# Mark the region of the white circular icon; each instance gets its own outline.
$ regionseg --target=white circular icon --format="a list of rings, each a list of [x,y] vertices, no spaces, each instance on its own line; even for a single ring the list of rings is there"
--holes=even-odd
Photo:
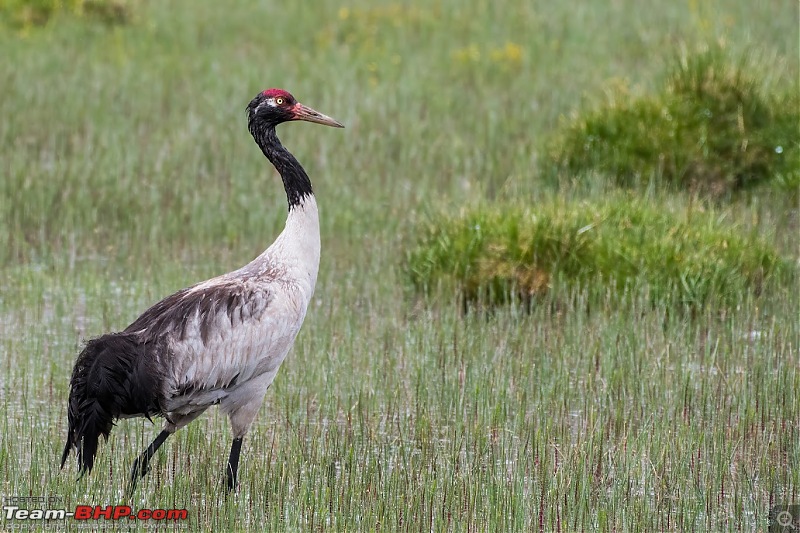
[[[788,511],[782,511],[776,515],[776,519],[777,523],[782,527],[792,526],[793,518],[792,514]],[[791,528],[794,529],[794,527]]]

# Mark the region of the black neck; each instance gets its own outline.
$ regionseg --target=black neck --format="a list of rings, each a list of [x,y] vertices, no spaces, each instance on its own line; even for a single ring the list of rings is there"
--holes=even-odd
[[[262,125],[251,122],[248,127],[254,139],[264,154],[279,172],[283,182],[288,202],[289,210],[301,204],[306,197],[313,195],[312,185],[310,180],[303,168],[293,155],[282,145],[276,134],[274,125]]]

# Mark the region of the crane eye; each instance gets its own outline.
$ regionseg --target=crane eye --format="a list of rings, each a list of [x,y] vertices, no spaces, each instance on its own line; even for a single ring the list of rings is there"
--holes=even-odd
[[[282,105],[285,103],[285,99],[282,97],[279,97],[275,98],[275,103],[278,105]]]

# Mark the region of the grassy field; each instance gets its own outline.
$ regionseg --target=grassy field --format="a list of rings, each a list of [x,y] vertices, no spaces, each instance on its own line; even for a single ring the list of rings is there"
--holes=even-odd
[[[0,389],[0,497],[51,497],[56,506],[131,504],[135,508],[188,508],[191,530],[344,531],[605,531],[766,530],[770,506],[800,502],[800,300],[796,283],[761,298],[745,296],[733,310],[710,307],[689,315],[651,304],[645,285],[632,287],[623,306],[602,286],[554,291],[529,313],[510,305],[491,314],[462,314],[455,295],[442,292],[429,300],[410,298],[400,267],[419,221],[434,210],[512,198],[534,205],[547,198],[593,198],[612,190],[612,180],[575,181],[536,170],[544,140],[567,114],[623,79],[634,95],[651,89],[678,48],[722,41],[731,54],[755,53],[767,68],[766,86],[783,86],[798,79],[798,3],[782,0],[643,3],[627,0],[570,3],[470,0],[405,3],[323,0],[311,8],[300,2],[175,2],[130,2],[130,22],[116,26],[61,12],[44,27],[0,26]],[[145,420],[119,422],[91,474],[76,482],[73,458],[63,472],[58,464],[66,433],[67,378],[84,339],[124,327],[152,302],[191,283],[241,266],[265,248],[282,228],[287,208],[280,182],[247,133],[244,107],[259,89],[276,86],[347,125],[342,131],[291,123],[278,129],[283,142],[303,163],[314,183],[321,210],[323,257],[315,298],[294,349],[279,374],[243,450],[240,493],[226,500],[220,487],[231,439],[226,420],[214,410],[169,440],[132,500],[123,495],[131,460],[160,430]],[[757,233],[789,257],[797,259],[798,211],[795,198],[766,189],[716,207],[721,217]],[[649,191],[657,200],[685,206],[695,199]],[[4,517],[0,529],[19,527]]]

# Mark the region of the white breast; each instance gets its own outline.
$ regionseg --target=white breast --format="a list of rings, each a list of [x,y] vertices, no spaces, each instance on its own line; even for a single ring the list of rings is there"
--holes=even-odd
[[[318,214],[314,197],[309,195],[304,203],[290,210],[285,229],[272,245],[252,262],[236,271],[194,286],[183,296],[187,302],[197,300],[197,306],[186,305],[191,311],[184,331],[176,330],[168,341],[172,357],[171,372],[165,384],[165,396],[168,400],[164,410],[183,414],[221,402],[238,389],[247,389],[246,384],[257,378],[262,386],[256,387],[262,396],[294,342],[302,324],[315,287],[319,267],[320,247]],[[226,304],[225,295],[243,294],[234,310]],[[221,305],[200,304],[203,298],[216,298],[224,300]]]

